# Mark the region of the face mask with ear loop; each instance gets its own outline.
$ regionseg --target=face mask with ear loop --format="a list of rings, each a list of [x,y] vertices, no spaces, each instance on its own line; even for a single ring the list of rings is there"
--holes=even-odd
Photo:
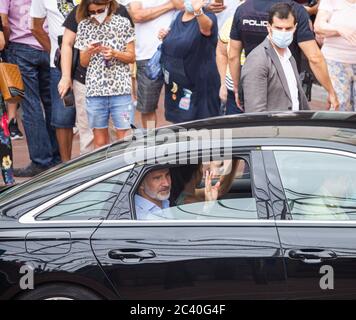
[[[272,33],[271,38],[273,42],[277,47],[285,49],[286,48],[293,42],[294,31],[281,31],[273,29],[272,28]]]
[[[89,16],[92,18],[94,18],[99,22],[97,23],[102,24],[105,20],[108,15],[109,7],[108,5],[107,5],[104,12],[102,13],[97,14]]]

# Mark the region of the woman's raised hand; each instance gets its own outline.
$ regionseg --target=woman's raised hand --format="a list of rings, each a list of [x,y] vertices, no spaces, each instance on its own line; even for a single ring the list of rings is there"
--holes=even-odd
[[[191,0],[192,8],[193,6],[194,11],[197,11],[204,7],[207,4],[207,0]]]
[[[216,201],[218,198],[220,185],[220,181],[215,184],[215,186],[212,185],[212,183],[213,171],[208,171],[207,169],[206,173],[205,182],[205,200],[208,201]]]

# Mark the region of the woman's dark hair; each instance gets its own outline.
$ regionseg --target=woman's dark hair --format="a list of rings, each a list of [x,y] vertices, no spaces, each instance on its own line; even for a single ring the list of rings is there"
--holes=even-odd
[[[118,3],[114,0],[82,0],[78,7],[76,14],[76,19],[78,23],[85,19],[89,18],[89,14],[88,9],[89,5],[93,4],[100,5],[104,5],[110,4],[108,14],[109,16],[117,11],[118,7]]]
[[[175,206],[176,201],[178,197],[184,189],[186,184],[191,181],[191,180],[200,168],[200,164],[190,164],[192,165],[187,165],[176,167],[170,168],[171,180],[171,187],[170,202],[171,206]]]
[[[294,25],[297,21],[296,14],[291,4],[287,3],[283,3],[282,2],[274,4],[271,8],[270,7],[268,21],[271,26],[273,23],[273,18],[276,17],[280,19],[288,19],[288,18],[290,14],[293,16],[294,20]]]

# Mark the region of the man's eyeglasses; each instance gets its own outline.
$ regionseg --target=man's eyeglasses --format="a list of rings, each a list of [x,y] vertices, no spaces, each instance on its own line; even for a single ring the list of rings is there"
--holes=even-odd
[[[91,15],[95,15],[100,14],[105,12],[106,8],[106,7],[101,9],[95,10],[88,10],[88,14]]]

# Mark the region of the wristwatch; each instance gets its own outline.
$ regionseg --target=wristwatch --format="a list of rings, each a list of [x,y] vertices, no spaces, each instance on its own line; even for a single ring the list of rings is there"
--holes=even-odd
[[[198,12],[194,11],[194,16],[197,17],[198,17],[204,14],[204,12],[202,8],[200,8],[200,10]]]

